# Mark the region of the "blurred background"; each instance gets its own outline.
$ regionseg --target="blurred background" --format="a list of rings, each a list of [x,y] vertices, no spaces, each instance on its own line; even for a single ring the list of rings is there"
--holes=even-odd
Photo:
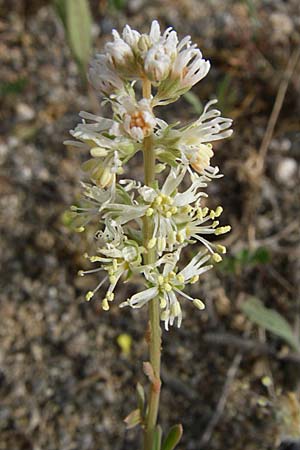
[[[140,363],[148,358],[144,337],[147,318],[146,311],[119,310],[116,303],[109,313],[103,313],[97,300],[87,304],[83,295],[97,280],[77,277],[77,270],[87,266],[82,254],[92,246],[93,236],[76,234],[69,228],[66,210],[80,194],[80,164],[88,157],[83,152],[61,144],[78,121],[79,110],[101,113],[101,108],[84,75],[90,56],[102,49],[113,28],[120,30],[126,23],[146,33],[153,18],[157,18],[163,28],[173,25],[180,37],[189,34],[213,65],[209,75],[177,103],[162,109],[162,116],[169,121],[190,121],[200,114],[205,102],[217,96],[222,115],[234,118],[234,133],[231,139],[215,145],[215,162],[226,176],[210,186],[210,207],[224,205],[224,223],[232,224],[232,233],[224,240],[229,250],[223,262],[205,276],[201,284],[194,287],[194,293],[206,300],[207,309],[198,313],[185,301],[183,327],[163,333],[163,386],[160,421],[164,428],[181,421],[185,434],[178,450],[219,450],[296,449],[300,431],[299,379],[300,357],[299,243],[300,81],[299,73],[300,11],[298,0],[163,0],[150,2],[143,0],[57,0],[1,0],[0,5],[0,121],[1,283],[0,340],[0,450],[130,450],[139,448],[139,430],[125,430],[122,420],[135,406],[135,385],[138,380],[147,385]],[[117,300],[121,300],[137,287],[127,285],[119,289]],[[135,175],[141,176],[140,160],[136,160]]]

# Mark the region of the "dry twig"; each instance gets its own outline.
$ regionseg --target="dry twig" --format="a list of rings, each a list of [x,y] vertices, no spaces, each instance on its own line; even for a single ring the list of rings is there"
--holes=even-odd
[[[213,432],[219,421],[224,411],[231,386],[239,368],[242,358],[242,354],[240,351],[234,358],[231,365],[228,370],[225,383],[224,384],[223,389],[214,413],[205,430],[200,441],[200,449],[210,441]]]
[[[285,71],[284,75],[280,84],[278,90],[274,104],[268,123],[261,145],[258,154],[259,159],[257,168],[260,175],[263,172],[265,161],[266,154],[273,136],[274,131],[286,94],[288,86],[298,63],[300,55],[300,49],[298,46],[293,52],[290,58]]]

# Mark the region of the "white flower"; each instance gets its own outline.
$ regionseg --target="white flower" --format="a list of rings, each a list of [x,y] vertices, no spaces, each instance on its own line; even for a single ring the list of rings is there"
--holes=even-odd
[[[157,153],[158,158],[165,162],[169,159],[180,161],[184,164],[190,164],[192,168],[201,174],[208,170],[213,170],[210,164],[210,160],[214,155],[211,142],[229,137],[232,133],[231,127],[232,123],[231,119],[221,117],[220,111],[216,109],[210,109],[211,105],[215,104],[218,100],[212,100],[208,102],[198,120],[189,125],[179,128],[170,127],[162,121],[157,121],[159,127],[156,133],[156,144],[158,148]],[[168,157],[164,159],[161,157],[167,154]],[[179,156],[174,152],[179,151]]]
[[[176,47],[178,43],[178,39],[177,34],[171,27],[167,28],[161,36],[160,27],[158,21],[154,20],[151,25],[150,33],[149,34],[150,42],[152,47],[158,44],[163,46],[165,49],[165,53],[172,57],[176,57]]]
[[[192,301],[195,306],[199,309],[204,309],[204,305],[202,301],[198,299],[194,299],[183,291],[184,287],[188,284],[196,283],[201,275],[213,267],[206,264],[211,257],[204,251],[197,254],[183,270],[178,271],[177,264],[181,251],[177,251],[172,254],[167,254],[157,261],[154,267],[147,266],[142,270],[146,279],[152,286],[147,289],[136,294],[120,305],[120,307],[129,306],[133,308],[141,308],[151,300],[160,302],[161,315],[160,313],[161,320],[165,322],[165,329],[168,330],[170,325],[172,326],[177,319],[177,326],[180,327],[182,320],[182,313],[180,304],[177,297],[180,296]],[[159,271],[158,268],[163,264],[163,269]]]
[[[97,92],[99,91],[102,94],[109,97],[112,94],[120,93],[126,89],[124,82],[118,75],[114,69],[110,64],[107,56],[102,54],[98,54],[92,62],[89,71],[89,80]]]
[[[172,251],[175,245],[182,243],[180,231],[181,226],[189,220],[189,205],[197,200],[203,193],[196,192],[200,183],[193,183],[189,189],[182,193],[177,193],[177,187],[181,182],[186,172],[186,168],[179,168],[175,169],[171,169],[169,174],[160,190],[145,186],[138,190],[144,201],[148,203],[148,208],[145,212],[145,214],[152,217],[154,224],[152,236],[148,243],[148,248],[156,247],[159,256],[165,251]]]
[[[209,109],[211,105],[217,103],[217,100],[210,100],[206,105],[203,112],[197,120],[189,126],[186,127],[181,130],[182,138],[180,139],[188,145],[196,145],[200,142],[201,144],[211,142],[229,137],[232,133],[232,130],[230,128],[232,124],[232,119],[226,118],[221,117],[220,111],[216,109]]]
[[[89,150],[93,159],[86,161],[83,165],[83,170],[89,174],[91,180],[99,186],[103,188],[108,186],[115,182],[116,174],[123,173],[122,165],[128,161],[133,156],[137,150],[136,144],[130,137],[120,133],[117,137],[114,133],[115,126],[120,131],[119,122],[107,119],[84,112],[81,112],[80,115],[84,121],[77,125],[75,129],[70,131],[70,134],[81,142],[67,140],[64,144],[70,145]],[[86,123],[86,120],[93,121],[92,123]]]
[[[123,40],[131,47],[133,51],[136,51],[137,49],[138,43],[141,36],[141,35],[138,31],[131,29],[132,28],[128,25],[126,25],[123,30],[122,35]]]
[[[119,124],[111,128],[111,132],[116,135],[127,133],[131,138],[138,142],[142,142],[145,137],[153,133],[154,128],[156,125],[156,120],[151,107],[151,102],[147,99],[143,99],[137,102],[130,96],[125,95],[116,97],[116,101],[113,105],[114,110],[118,118]]]
[[[112,66],[125,76],[133,75],[136,71],[135,56],[131,47],[122,39],[117,31],[113,30],[112,35],[113,33],[114,42],[108,42],[105,46],[106,55]]]
[[[157,83],[167,78],[171,69],[177,53],[176,47],[178,42],[177,33],[169,27],[162,36],[158,22],[156,20],[152,22],[149,38],[150,42],[150,47],[142,56],[144,60],[144,70],[147,77],[152,81]]]
[[[105,272],[106,274],[93,291],[88,291],[86,295],[86,300],[90,301],[91,299],[108,280],[109,285],[102,303],[103,310],[109,310],[109,304],[114,298],[114,291],[117,284],[121,277],[127,278],[131,272],[139,272],[142,260],[141,255],[143,248],[138,246],[136,242],[127,238],[123,233],[121,227],[113,221],[109,223],[107,223],[104,231],[98,233],[98,238],[106,241],[105,246],[98,249],[98,254],[87,258],[93,263],[100,263],[100,266],[95,269],[84,271],[79,271],[79,276],[84,276],[88,274],[94,274],[100,272]]]
[[[164,80],[168,75],[170,71],[171,63],[171,57],[166,53],[163,45],[157,44],[150,49],[146,54],[144,64],[144,68],[146,75],[150,80],[154,82],[158,82]]]
[[[179,44],[177,49],[178,53],[177,57],[174,62],[172,70],[170,76],[171,79],[175,79],[179,81],[179,89],[188,90],[206,76],[210,68],[210,62],[202,58],[202,54],[200,50],[196,48],[195,49],[196,45],[191,45],[190,37],[185,37]]]

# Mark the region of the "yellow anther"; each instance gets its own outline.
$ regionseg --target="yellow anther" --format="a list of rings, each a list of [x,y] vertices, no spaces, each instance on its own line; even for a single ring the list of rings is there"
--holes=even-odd
[[[231,230],[231,226],[227,225],[227,226],[220,227],[215,230],[215,235],[219,235],[224,234],[230,231]]]
[[[212,256],[213,261],[215,261],[217,263],[221,261],[222,261],[222,257],[217,253],[214,253]]]
[[[177,233],[177,239],[179,243],[183,243],[185,239],[184,232],[185,231],[181,230]]]
[[[226,254],[227,249],[226,248],[226,247],[220,244],[218,244],[217,246],[216,244],[216,249],[219,253],[224,254]]]
[[[124,173],[124,169],[122,167],[118,167],[117,171],[115,172],[120,175]]]
[[[83,255],[83,256],[85,259],[89,259],[89,257],[88,253],[85,252]]]
[[[218,217],[222,214],[223,210],[222,206],[218,206],[215,211],[215,217]]]
[[[154,203],[159,206],[162,202],[163,198],[162,199],[162,195],[158,195],[155,199]]]
[[[172,291],[172,286],[168,283],[167,282],[163,284],[163,288],[168,292]]]
[[[190,283],[192,284],[196,283],[199,279],[199,275],[195,275],[191,278]]]
[[[179,275],[178,273],[176,277],[177,279],[180,283],[184,283],[185,279],[185,277],[181,274],[179,272]]]
[[[108,311],[110,309],[109,304],[107,298],[104,298],[102,301],[102,308],[104,311]]]
[[[201,208],[197,208],[196,213],[197,220],[198,219],[203,220],[203,215],[202,210]]]
[[[113,301],[114,299],[114,293],[112,292],[107,292],[106,297],[108,301]]]
[[[116,270],[117,270],[118,266],[117,260],[115,259],[113,259],[113,269]]]
[[[192,210],[193,209],[191,205],[187,205],[182,208],[183,213],[190,213]]]
[[[94,262],[98,262],[101,261],[101,257],[97,256],[92,256],[89,258],[92,263]]]
[[[158,278],[158,284],[161,285],[164,283],[164,277],[161,275],[159,275]]]
[[[116,276],[112,275],[109,277],[109,280],[112,285],[113,284],[116,282]]]
[[[178,208],[175,206],[173,206],[170,211],[171,211],[172,214],[176,214],[178,212]]]
[[[219,225],[219,221],[215,220],[217,221],[215,221],[212,223],[212,227],[215,228]]]
[[[264,376],[261,381],[264,386],[267,387],[268,387],[272,386],[272,379],[268,376]]]
[[[90,301],[93,296],[94,296],[94,292],[93,291],[89,291],[87,292],[85,297],[86,301]]]
[[[81,233],[86,230],[85,229],[82,225],[81,227],[77,227],[75,230],[76,232]]]
[[[171,210],[167,211],[165,215],[166,215],[167,218],[170,218],[172,216],[172,212],[170,211]]]
[[[169,278],[172,279],[174,279],[176,277],[176,273],[173,271],[172,270],[169,274]]]
[[[202,214],[204,218],[207,214],[208,214],[209,210],[207,207],[203,207],[205,208],[202,208]]]
[[[79,270],[78,272],[78,276],[79,276],[83,277],[84,275],[84,271],[83,270]]]
[[[149,207],[146,212],[146,216],[149,217],[153,215],[154,211],[154,209],[150,207]]]
[[[211,210],[209,215],[211,219],[214,219],[215,217],[215,211]]]
[[[199,299],[194,299],[193,302],[194,306],[200,310],[206,309],[205,308],[205,304]]]

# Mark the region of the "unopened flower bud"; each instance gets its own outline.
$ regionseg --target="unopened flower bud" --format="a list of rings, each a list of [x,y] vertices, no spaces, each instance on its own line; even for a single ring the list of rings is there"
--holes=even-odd
[[[103,157],[107,156],[108,152],[106,149],[99,147],[93,147],[90,151],[91,156],[96,157]]]
[[[148,79],[154,82],[159,82],[164,80],[168,76],[170,69],[171,64],[171,60],[169,56],[165,52],[163,45],[154,45],[147,53],[144,62],[144,70],[146,75]]]
[[[112,42],[108,42],[105,47],[106,52],[108,58],[113,66],[118,70],[125,73],[132,72],[132,65],[135,65],[135,58],[133,52],[131,48],[124,40],[120,38],[117,32],[113,32],[114,38],[115,40]]]

